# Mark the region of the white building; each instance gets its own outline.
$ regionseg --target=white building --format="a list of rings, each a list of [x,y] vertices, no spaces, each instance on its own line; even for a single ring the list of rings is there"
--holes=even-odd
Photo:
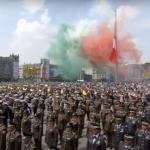
[[[111,70],[110,72],[109,68],[102,68],[101,70],[97,70],[92,68],[83,68],[83,69],[85,72],[85,74],[92,75],[92,80],[95,81],[101,81],[108,80],[109,81],[111,77]]]

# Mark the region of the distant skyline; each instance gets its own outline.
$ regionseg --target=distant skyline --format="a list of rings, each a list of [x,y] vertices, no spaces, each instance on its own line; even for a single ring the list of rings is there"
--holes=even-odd
[[[136,0],[87,0],[30,0],[0,0],[0,56],[6,57],[13,53],[20,56],[20,64],[27,63],[39,63],[40,59],[46,57],[45,53],[49,49],[51,40],[53,42],[53,36],[57,33],[59,25],[62,23],[67,23],[72,25],[76,25],[82,20],[91,22],[96,21],[101,22],[107,18],[114,16],[114,12],[117,8],[121,9],[122,7],[126,6],[127,14],[129,20],[125,27],[132,34],[134,43],[136,44],[136,48],[143,52],[142,60],[141,61],[142,63],[150,61],[150,46],[149,42],[150,30],[150,9],[149,11],[150,1],[148,0],[142,0],[144,1]]]

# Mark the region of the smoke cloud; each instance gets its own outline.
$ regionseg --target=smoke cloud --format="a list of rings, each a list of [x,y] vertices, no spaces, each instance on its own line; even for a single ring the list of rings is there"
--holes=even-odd
[[[86,36],[82,39],[81,46],[82,53],[87,56],[88,59],[93,66],[105,66],[111,69],[114,75],[115,71],[115,65],[112,65],[109,59],[110,54],[113,47],[113,40],[112,40],[114,37],[114,30],[115,29],[107,27],[109,26],[109,21],[105,21],[107,22],[103,22],[98,28],[96,33],[91,32],[88,36]],[[126,75],[126,64],[129,63],[139,63],[142,56],[142,52],[137,49],[136,46],[133,41],[132,35],[126,31],[125,30],[122,26],[122,22],[118,22],[119,30],[117,30],[117,46],[118,60],[117,58],[118,66],[118,71],[120,76],[122,76]]]
[[[71,26],[67,24],[61,24],[59,30],[57,34],[54,38],[54,40],[47,52],[47,57],[53,60],[59,64],[59,68],[58,73],[62,73],[66,78],[71,79],[79,75],[80,67],[92,67],[99,70],[103,67],[109,67],[113,74],[115,73],[115,65],[110,62],[109,59],[110,54],[113,47],[114,31],[114,25],[115,23],[114,14],[110,13],[110,15],[106,15],[106,17],[103,21],[101,20],[82,20],[78,22],[76,26]],[[138,15],[138,11],[130,6],[120,6],[118,9],[119,14],[117,17],[118,22],[117,23],[118,28],[117,29],[117,35],[118,65],[118,69],[121,80],[125,74],[126,76],[126,68],[125,63],[139,63],[142,56],[142,52],[136,48],[136,46],[133,40],[132,35],[128,32],[126,28],[126,24],[130,20],[134,18]],[[95,14],[96,13],[100,14],[100,8],[99,10],[96,4],[95,7],[98,9],[92,9],[91,13]],[[113,12],[108,4],[107,12]],[[105,12],[103,9],[102,13],[105,17]],[[129,15],[129,12],[133,12],[132,15]],[[104,2],[105,6],[108,3]]]
[[[61,24],[59,30],[57,34],[54,38],[54,40],[46,54],[48,58],[49,58],[53,61],[57,62],[59,65],[59,67],[57,71],[56,70],[56,74],[63,74],[65,78],[69,79],[73,79],[78,76],[79,76],[79,74],[81,67],[86,66],[84,67],[90,66],[91,68],[91,66],[88,61],[88,60],[83,57],[81,57],[81,51],[80,47],[81,43],[81,35],[78,34],[78,30],[76,31],[75,32],[76,28],[70,25],[66,24]],[[80,31],[79,33],[81,33]]]

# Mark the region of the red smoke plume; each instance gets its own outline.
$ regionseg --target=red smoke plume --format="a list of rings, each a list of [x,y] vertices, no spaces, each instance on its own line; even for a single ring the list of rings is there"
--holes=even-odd
[[[110,60],[109,59],[110,54],[113,47],[114,31],[114,29],[112,29],[108,28],[108,22],[105,22],[99,26],[97,30],[97,33],[91,33],[87,36],[82,38],[81,49],[83,54],[87,56],[90,62],[93,66],[104,66],[109,67],[112,71],[114,74],[115,70],[115,65],[111,64]],[[125,68],[125,64],[128,62],[137,63],[140,61],[142,54],[135,46],[135,44],[133,43],[131,34],[123,30],[119,27],[119,31],[118,29],[117,34],[117,40],[118,60],[118,73],[121,75],[125,75],[126,71]],[[117,23],[119,25],[117,26],[121,26],[121,24]]]

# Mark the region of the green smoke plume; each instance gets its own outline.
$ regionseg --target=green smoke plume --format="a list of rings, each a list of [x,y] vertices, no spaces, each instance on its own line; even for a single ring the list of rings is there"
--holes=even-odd
[[[102,69],[101,66],[94,67],[89,61],[86,55],[83,55],[82,51],[80,48],[83,35],[84,37],[91,29],[91,25],[89,28],[85,23],[81,22],[80,22],[78,26],[78,27],[73,26],[66,24],[61,24],[57,33],[55,37],[54,35],[54,40],[50,45],[50,47],[47,52],[46,55],[50,60],[54,61],[58,64],[59,68],[55,71],[56,75],[63,74],[66,79],[71,79],[72,81],[75,77],[79,77],[79,75],[81,67],[86,68],[93,68],[100,71]]]
[[[74,30],[74,27],[66,24],[61,24],[61,25],[56,36],[54,38],[55,40],[51,44],[49,49],[46,54],[49,59],[50,57],[50,60],[53,60],[58,63],[59,67],[59,68],[57,71],[58,75],[60,73],[64,75],[64,77],[68,79],[72,79],[77,76],[79,75],[80,70],[81,66],[85,63],[83,58],[81,57],[80,56],[81,51],[80,46],[81,39],[79,38],[72,38],[69,33],[69,32]]]

